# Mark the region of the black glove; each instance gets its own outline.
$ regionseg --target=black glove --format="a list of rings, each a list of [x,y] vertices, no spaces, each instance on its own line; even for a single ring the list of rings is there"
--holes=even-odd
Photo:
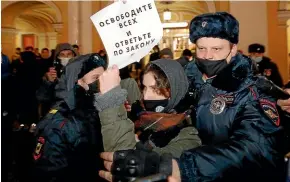
[[[172,173],[172,158],[171,154],[166,154],[160,155],[155,152],[147,150],[136,150],[130,149],[132,150],[126,150],[118,151],[114,153],[114,158],[112,166],[111,171],[113,175],[113,181],[122,182],[133,181],[137,178],[144,177],[155,174],[160,173],[170,176]]]

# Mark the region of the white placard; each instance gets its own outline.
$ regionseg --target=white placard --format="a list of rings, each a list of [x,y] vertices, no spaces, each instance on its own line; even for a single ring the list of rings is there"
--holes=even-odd
[[[120,0],[99,11],[91,17],[91,19],[95,26],[102,40],[108,55],[109,66],[116,64],[120,69],[134,62],[139,62],[141,58],[147,55],[153,47],[159,43],[163,35],[163,29],[154,0],[132,0],[122,1]]]

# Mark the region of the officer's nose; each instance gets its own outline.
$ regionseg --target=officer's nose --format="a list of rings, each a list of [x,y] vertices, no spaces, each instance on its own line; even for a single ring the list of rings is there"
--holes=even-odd
[[[213,58],[213,54],[211,50],[207,50],[204,55],[204,59],[212,60]]]

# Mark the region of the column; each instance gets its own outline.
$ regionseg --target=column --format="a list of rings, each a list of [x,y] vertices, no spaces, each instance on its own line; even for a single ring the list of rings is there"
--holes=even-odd
[[[260,43],[266,46],[266,54],[268,53],[267,49],[268,45],[268,33],[267,6],[267,2],[257,1],[252,2],[250,1],[230,1],[230,13],[234,16],[236,17],[239,22],[240,30],[240,36],[239,47],[243,52],[247,54],[248,50],[248,46],[253,43]],[[247,10],[247,12],[244,11]]]
[[[281,55],[279,55],[279,60],[272,60],[277,64],[281,75],[283,79],[284,84],[288,83],[288,82],[290,79],[290,71],[288,51],[289,42],[287,42],[287,36],[290,36],[288,35],[287,34],[287,30],[288,26],[285,20],[282,24],[282,22],[279,22],[279,31],[281,35],[285,35],[282,37],[286,37],[286,39],[282,40],[276,40],[280,43],[276,45],[279,47],[279,52],[280,53],[276,52]]]
[[[15,28],[1,28],[1,44],[2,49],[1,51],[11,59],[12,55],[14,54],[16,46],[16,36],[18,32]]]
[[[46,48],[48,48],[47,37],[46,39],[47,35],[44,33],[39,33],[38,35],[37,33],[38,39],[38,47],[41,52],[41,49]]]
[[[51,49],[55,49],[58,42],[57,39],[58,41],[58,33],[56,32],[50,32],[46,33],[46,34],[48,38],[48,48]]]
[[[93,24],[92,26],[92,30],[91,28],[92,36],[92,40],[93,52],[97,52],[104,48],[103,44],[102,43],[102,39],[101,41],[100,37],[97,32],[97,31]],[[92,15],[96,13],[97,12],[102,9],[102,3],[105,3],[102,1],[93,1],[91,2],[92,4]]]
[[[62,37],[60,36],[62,36],[62,32],[63,24],[61,23],[53,23],[52,25],[55,31],[56,32],[49,32],[52,33],[56,33],[56,41],[57,43],[60,42],[60,41]],[[49,44],[49,47],[51,47],[51,44]]]
[[[266,2],[269,4],[268,7],[268,14],[269,14],[273,15],[268,17],[269,31],[268,40],[269,38],[269,55],[272,60],[276,63],[279,69],[281,75],[283,79],[284,83],[287,83],[289,78],[289,64],[288,59],[289,59],[287,46],[289,46],[287,40],[287,21],[290,17],[290,11],[277,11],[278,5],[279,4],[273,4],[276,2]]]
[[[91,53],[92,51],[92,31],[89,30],[92,30],[93,24],[90,18],[92,15],[92,2],[90,1],[81,1],[80,4],[80,33],[81,37],[80,46],[80,50],[82,54]]]
[[[79,22],[80,22],[79,18],[80,14],[79,9],[80,9],[79,5],[83,3],[80,1],[68,1],[68,39],[69,43],[74,44],[80,44],[80,42],[79,37],[80,33],[79,26],[80,28]]]

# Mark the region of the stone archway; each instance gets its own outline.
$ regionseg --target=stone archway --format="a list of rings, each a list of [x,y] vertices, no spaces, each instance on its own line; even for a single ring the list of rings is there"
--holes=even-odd
[[[2,18],[1,30],[2,34],[1,38],[2,40],[2,48],[4,53],[10,56],[14,53],[14,49],[17,47],[23,47],[27,46],[24,36],[31,35],[30,39],[32,43],[32,45],[41,49],[45,47],[50,48],[55,48],[58,40],[58,37],[62,28],[62,15],[60,10],[54,2],[48,1],[7,1],[1,2],[1,13],[2,17],[9,17],[7,18]]]
[[[36,0],[34,1],[38,1],[47,5],[51,8],[56,12],[56,22],[54,23],[61,23],[62,21],[62,17],[60,9],[51,1],[46,1]],[[18,2],[22,2],[20,1],[4,1],[3,3],[2,1],[1,8],[1,12],[6,8],[9,6]]]

